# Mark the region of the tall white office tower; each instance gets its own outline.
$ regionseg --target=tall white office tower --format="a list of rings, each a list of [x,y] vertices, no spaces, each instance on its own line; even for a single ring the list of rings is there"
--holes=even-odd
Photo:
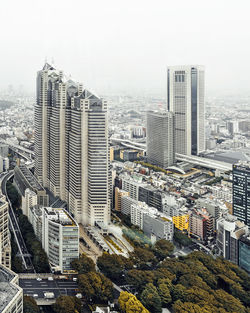
[[[178,66],[168,67],[167,72],[167,108],[175,114],[175,135],[176,153],[188,155],[198,155],[205,150],[205,124],[204,120],[205,116],[204,101],[204,66],[191,66]]]
[[[52,193],[68,203],[69,210],[73,215],[77,222],[86,225],[93,225],[97,222],[107,224],[110,219],[109,150],[107,115],[107,102],[96,96],[87,90],[80,84],[70,79],[66,79],[65,75],[47,63],[37,75],[37,101],[35,107],[35,174],[44,187],[48,188]]]
[[[149,111],[147,114],[147,157],[149,162],[153,164],[157,165],[163,168],[166,168],[172,165],[175,161],[175,147],[174,140],[175,122],[175,118],[173,112],[161,111],[157,112]]]

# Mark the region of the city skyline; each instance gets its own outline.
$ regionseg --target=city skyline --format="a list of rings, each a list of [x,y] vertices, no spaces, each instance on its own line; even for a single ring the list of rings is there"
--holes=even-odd
[[[66,73],[71,73],[78,81],[82,81],[85,86],[91,86],[98,94],[113,93],[150,94],[166,95],[166,67],[181,64],[203,64],[206,68],[206,85],[207,95],[216,92],[235,94],[248,91],[247,78],[249,67],[248,56],[250,51],[250,47],[246,31],[250,27],[247,14],[250,5],[248,1],[242,1],[240,7],[233,1],[225,1],[204,3],[194,0],[175,3],[168,1],[158,1],[156,6],[150,1],[142,3],[129,1],[124,4],[111,0],[104,4],[100,1],[88,1],[83,4],[79,1],[73,1],[72,7],[77,8],[71,15],[69,4],[57,1],[49,2],[45,0],[41,4],[26,0],[23,4],[16,2],[15,11],[11,10],[13,4],[5,2],[2,6],[0,24],[3,30],[1,41],[2,45],[0,65],[4,78],[0,79],[0,88],[4,89],[10,84],[16,86],[23,85],[25,89],[31,92],[35,89],[34,78],[36,69],[40,68],[46,57],[50,63],[53,58],[57,68],[64,68]],[[57,31],[55,36],[50,35],[53,29],[57,29],[59,24],[63,31]],[[12,17],[11,23],[7,20],[10,10]],[[71,44],[64,38],[69,38]],[[14,42],[16,49],[12,48]],[[84,10],[85,16],[81,17]]]

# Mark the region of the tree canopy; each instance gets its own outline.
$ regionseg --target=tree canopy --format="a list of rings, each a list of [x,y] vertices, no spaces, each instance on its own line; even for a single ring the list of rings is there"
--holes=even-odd
[[[54,311],[57,313],[76,313],[81,312],[81,301],[77,298],[72,296],[62,295],[56,299],[56,303],[53,306]]]
[[[32,297],[28,296],[24,296],[23,299],[23,313],[39,313],[40,311],[40,310],[36,302]]]
[[[80,274],[82,274],[87,273],[91,271],[95,271],[95,265],[92,259],[85,255],[86,254],[81,254],[79,258],[72,261],[71,264],[74,270],[75,270]]]
[[[121,292],[118,300],[119,306],[123,313],[150,313],[134,295],[130,293],[126,292],[122,291],[124,292]]]

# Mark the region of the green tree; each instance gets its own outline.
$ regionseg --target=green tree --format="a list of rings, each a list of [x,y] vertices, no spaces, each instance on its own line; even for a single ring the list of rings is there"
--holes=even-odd
[[[78,272],[78,274],[82,274],[87,273],[93,271],[94,273],[95,269],[95,265],[92,259],[85,255],[86,254],[81,254],[79,258],[80,259],[76,259],[71,262],[72,268]]]
[[[97,301],[106,302],[113,299],[113,285],[111,281],[102,274],[100,273],[94,272],[90,272],[85,274],[80,274],[78,277],[79,290],[85,297],[88,300],[92,299]]]
[[[142,304],[133,294],[126,292],[122,291],[119,296],[118,301],[120,308],[124,313],[149,313],[149,312]]]
[[[155,278],[154,276],[154,272],[153,271],[139,270],[133,269],[128,272],[126,278],[128,284],[135,286],[138,291],[141,292],[147,283],[153,283]]]
[[[227,312],[232,312],[243,313],[245,312],[245,308],[240,301],[240,300],[234,297],[223,290],[221,289],[217,289],[219,290],[214,291],[214,296],[217,301],[218,305],[218,307],[224,308]]]
[[[160,283],[158,287],[158,293],[161,299],[162,306],[164,307],[168,305],[172,302],[172,299],[170,291],[168,285],[164,283]]]
[[[172,290],[171,295],[174,302],[178,300],[182,301],[184,302],[186,298],[186,289],[183,285],[179,284],[175,285],[174,284]]]
[[[32,297],[28,296],[24,296],[23,299],[23,313],[39,313],[40,311],[40,310],[36,302]]]
[[[153,252],[145,248],[137,247],[136,247],[133,252],[130,253],[130,257],[134,264],[136,264],[138,268],[143,269],[147,269],[148,267],[156,262],[155,256],[154,256]]]
[[[53,306],[54,311],[57,313],[76,313],[81,311],[81,301],[75,297],[72,296],[62,295],[56,299],[56,303]]]
[[[146,285],[145,288],[142,293],[140,298],[142,303],[150,312],[155,313],[160,313],[162,312],[161,299],[159,295],[156,287],[151,283],[150,283]]]
[[[183,303],[179,300],[175,302],[173,306],[173,312],[176,313],[212,313],[210,312],[219,313],[225,313],[227,312],[223,309],[208,305],[201,306],[197,304],[191,302],[187,302]]]
[[[133,265],[132,261],[128,259],[123,256],[114,254],[109,254],[105,251],[102,256],[98,257],[97,261],[97,265],[101,272],[106,276],[113,280],[115,280],[119,279],[124,271],[124,270],[132,269]]]
[[[155,255],[158,259],[159,260],[163,260],[169,255],[173,252],[174,248],[174,246],[171,242],[164,239],[161,239],[156,242],[153,248]]]
[[[174,241],[180,245],[183,246],[188,246],[192,244],[192,241],[187,235],[176,229],[174,231]]]

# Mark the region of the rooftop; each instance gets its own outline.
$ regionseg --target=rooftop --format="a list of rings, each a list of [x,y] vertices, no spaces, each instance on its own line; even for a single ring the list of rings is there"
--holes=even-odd
[[[49,217],[49,219],[54,221],[64,226],[78,226],[77,224],[71,216],[65,209],[61,208],[44,207],[44,210]]]
[[[30,170],[25,166],[27,165],[21,165],[18,167],[21,172],[28,182],[30,186],[34,189],[38,191],[43,191],[44,189],[41,185],[37,180]]]
[[[8,269],[2,265],[0,265],[0,312],[2,312],[6,307],[9,303],[20,290],[21,288],[14,283],[12,283],[12,281],[15,277],[15,273]]]

